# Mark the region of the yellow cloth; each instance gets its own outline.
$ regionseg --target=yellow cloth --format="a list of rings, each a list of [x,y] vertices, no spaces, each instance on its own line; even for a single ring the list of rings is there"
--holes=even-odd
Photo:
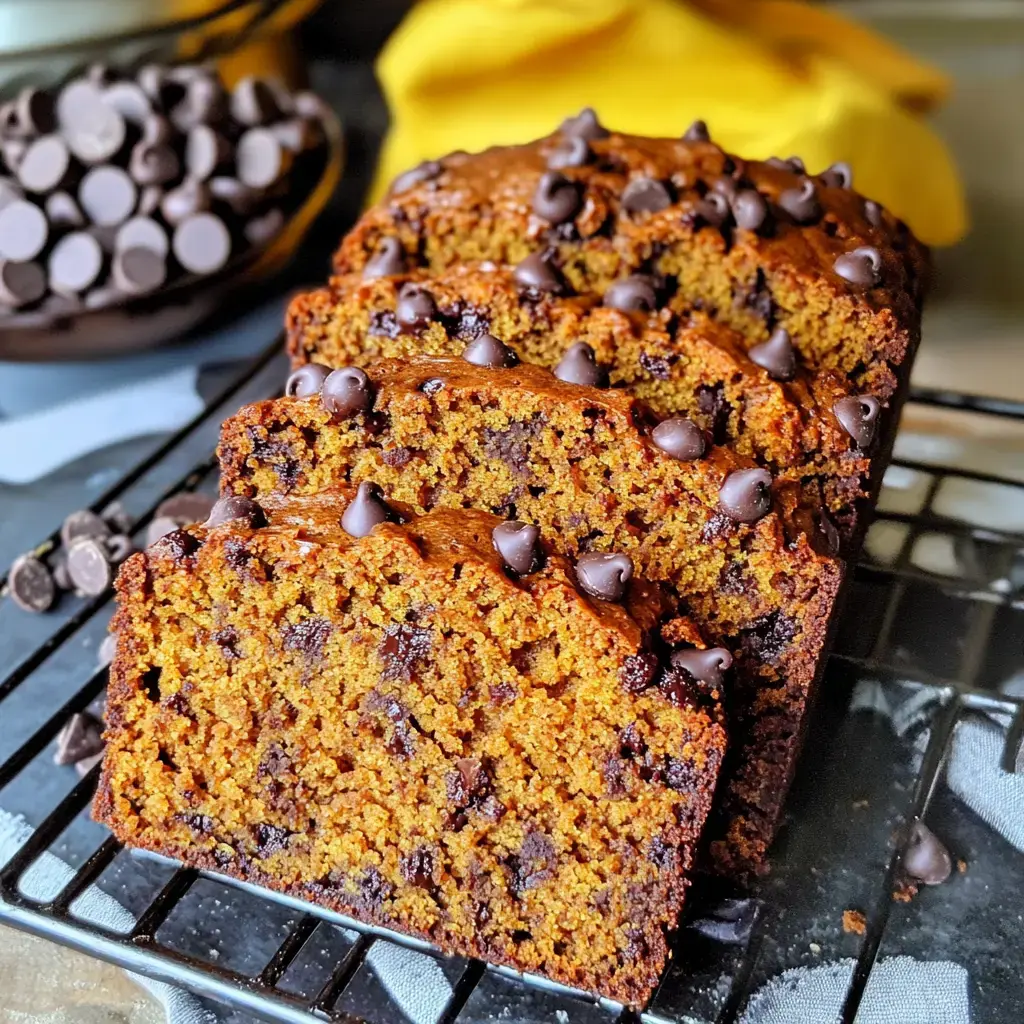
[[[940,245],[955,242],[967,229],[963,192],[948,151],[920,117],[945,97],[946,78],[869,31],[823,9],[791,0],[460,0],[420,0],[382,51],[377,68],[392,115],[392,129],[384,146],[374,193],[378,197],[396,174],[420,161],[458,149],[474,150],[532,139],[549,133],[567,115],[593,105],[604,124],[626,132],[675,137],[698,117],[707,121],[713,138],[728,150],[750,158],[800,155],[812,172],[844,159],[854,168],[855,187],[904,218],[924,241]]]

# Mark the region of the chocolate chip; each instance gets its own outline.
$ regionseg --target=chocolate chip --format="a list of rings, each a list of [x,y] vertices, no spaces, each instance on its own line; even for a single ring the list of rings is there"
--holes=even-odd
[[[593,153],[585,138],[577,134],[563,138],[550,152],[547,158],[546,165],[549,170],[557,170],[585,166],[593,158]]]
[[[335,417],[343,418],[369,411],[373,403],[373,386],[365,372],[357,367],[344,367],[331,371],[325,379],[320,392],[323,407]]]
[[[283,643],[285,650],[301,652],[307,660],[313,661],[321,659],[333,629],[331,621],[319,616],[310,616],[297,622],[286,625],[282,630]]]
[[[4,176],[0,176],[0,209],[2,209],[10,203],[24,198],[24,193],[20,185],[12,178]]]
[[[703,197],[695,206],[695,214],[699,221],[713,228],[722,228],[729,220],[732,214],[728,198],[720,192],[712,191]]]
[[[8,580],[9,591],[12,598],[19,607],[29,612],[44,612],[50,608],[56,596],[56,586],[49,570],[39,559],[32,555],[23,555],[16,559],[10,569]]]
[[[443,378],[435,377],[427,380],[420,385],[418,389],[427,396],[432,396],[444,388],[445,382]]]
[[[212,75],[205,71],[185,75],[180,68],[173,68],[169,73],[185,86],[185,98],[171,110],[171,119],[181,131],[186,132],[195,125],[216,123],[224,119],[228,112],[228,99],[221,83]]]
[[[698,119],[692,123],[682,137],[683,141],[691,143],[702,142],[710,142],[710,136],[708,127],[705,121]]]
[[[225,204],[235,215],[246,216],[252,211],[259,201],[259,193],[234,177],[224,175],[212,177],[207,184],[212,197],[218,201]]]
[[[798,186],[781,192],[778,198],[778,205],[799,224],[809,224],[815,222],[821,217],[822,209],[818,200],[816,186],[810,178],[804,178]]]
[[[406,271],[406,258],[400,241],[395,237],[385,237],[380,241],[374,254],[367,262],[362,271],[362,280],[373,280],[381,277],[398,275]]]
[[[845,162],[836,162],[818,176],[823,184],[829,187],[848,189],[852,187],[853,175],[850,165]]]
[[[593,348],[585,342],[577,342],[570,346],[554,369],[554,376],[563,381],[573,384],[586,386],[607,387],[608,377],[606,369],[597,363]]]
[[[170,143],[174,138],[174,131],[168,119],[159,114],[153,113],[146,118],[142,126],[142,141],[154,145],[164,145]]]
[[[381,675],[382,680],[400,680],[409,681],[415,673],[416,667],[428,658],[433,642],[433,634],[431,628],[408,622],[387,624],[384,635],[377,648],[378,654],[384,665]],[[400,716],[392,709],[389,716],[394,719]]]
[[[271,130],[275,137],[287,151],[293,154],[298,154],[314,149],[322,138],[322,131],[317,123],[309,120],[295,117],[279,122],[272,126]]]
[[[672,197],[666,185],[662,182],[656,179],[648,177],[640,177],[629,182],[622,193],[621,202],[623,209],[630,213],[636,213],[645,212],[656,213],[670,206],[672,202]]]
[[[539,217],[556,226],[571,220],[581,208],[581,196],[577,185],[556,171],[547,171],[542,176],[533,197],[532,211]]]
[[[768,219],[768,206],[763,196],[754,189],[739,190],[730,205],[736,225],[741,229],[756,232],[763,228]]]
[[[205,521],[209,516],[216,502],[214,498],[201,492],[189,491],[180,491],[160,503],[155,510],[155,517],[167,517],[177,521],[180,527],[191,523]]]
[[[364,482],[359,485],[356,494],[346,509],[341,520],[341,527],[353,537],[360,538],[369,534],[375,526],[388,520],[390,516],[390,510],[384,501],[378,488],[372,483]]]
[[[138,295],[150,292],[160,287],[165,282],[167,269],[165,259],[159,253],[145,247],[133,246],[115,253],[112,265],[112,281],[118,290],[129,295]]]
[[[865,200],[863,208],[865,218],[873,227],[880,227],[884,224],[883,207],[878,203],[871,200]]]
[[[443,169],[442,164],[435,160],[426,160],[396,177],[390,186],[389,193],[393,195],[406,191],[424,182],[435,179],[441,174]]]
[[[702,430],[691,420],[679,417],[666,420],[658,424],[652,432],[651,437],[654,444],[662,451],[674,458],[683,461],[691,461],[703,457],[707,449],[706,439]]]
[[[437,316],[437,305],[431,293],[421,285],[409,282],[403,285],[399,293],[395,313],[398,323],[404,328],[411,330],[416,330],[424,328]]]
[[[4,124],[5,131],[16,136],[26,137],[45,134],[53,131],[56,126],[56,116],[53,98],[48,91],[30,86],[22,88],[12,105],[15,124]]]
[[[487,368],[506,368],[515,365],[518,361],[516,354],[492,335],[485,333],[472,341],[463,351],[462,358],[474,365]]]
[[[619,553],[609,553],[589,552],[580,556],[576,564],[577,581],[581,589],[590,596],[603,600],[618,601],[625,595],[627,585],[633,574],[633,563],[629,556]]]
[[[164,228],[152,218],[144,216],[137,216],[128,220],[118,228],[114,244],[115,250],[121,251],[136,247],[145,248],[165,258],[169,252],[170,244],[168,236]]]
[[[75,541],[69,548],[67,554],[67,566],[69,575],[77,589],[90,596],[97,596],[104,593],[111,584],[112,572],[105,545],[94,539],[82,538]]]
[[[38,193],[50,192],[66,182],[71,161],[71,155],[64,140],[59,135],[48,135],[37,139],[29,144],[20,161],[17,172],[19,182],[27,191]]]
[[[71,125],[63,125],[63,132],[69,149],[79,161],[87,165],[97,165],[114,159],[122,150],[128,136],[125,120],[118,112],[104,103],[99,95],[94,99],[86,100]]]
[[[764,162],[769,166],[782,170],[790,171],[793,173],[803,175],[806,169],[803,160],[797,156],[793,156],[785,159],[772,156]]]
[[[578,114],[565,119],[559,128],[559,132],[564,135],[578,137],[588,140],[605,138],[609,136],[609,131],[601,125],[593,108],[587,106]]]
[[[672,666],[689,674],[694,680],[716,687],[721,687],[724,682],[724,673],[730,669],[733,663],[733,658],[730,652],[723,648],[717,647],[705,650],[689,649],[676,652],[670,657]]]
[[[878,399],[871,395],[847,396],[838,400],[833,406],[833,410],[839,423],[855,442],[859,448],[865,449],[869,447],[875,435],[881,410],[881,404]]]
[[[833,265],[834,271],[847,282],[861,288],[872,288],[877,286],[881,281],[882,258],[878,249],[870,246],[862,246],[837,257]]]
[[[168,556],[175,561],[180,561],[195,553],[199,548],[199,541],[189,533],[182,529],[176,529],[162,536],[151,548],[153,555]]]
[[[952,860],[947,849],[922,821],[916,819],[911,826],[907,847],[902,858],[902,866],[905,873],[913,880],[928,885],[936,885],[945,882],[950,876],[952,869]]]
[[[156,516],[147,527],[146,534],[146,546],[150,547],[166,536],[179,529],[183,524],[176,519],[168,516]]]
[[[231,94],[230,103],[231,116],[239,123],[248,126],[257,126],[264,125],[279,118],[282,112],[277,102],[274,92],[266,82],[254,76],[247,76],[237,82]]]
[[[285,149],[272,131],[264,128],[251,128],[242,135],[237,144],[235,155],[236,176],[245,184],[254,189],[267,189],[281,178],[289,169],[292,158],[291,153]]]
[[[285,395],[289,397],[304,398],[319,395],[325,381],[331,372],[330,368],[316,363],[309,363],[296,370],[288,377],[285,387]]]
[[[185,270],[198,274],[211,274],[223,268],[229,258],[231,250],[231,240],[227,228],[220,218],[210,213],[198,213],[186,218],[175,229],[172,244],[174,255]]]
[[[791,381],[796,374],[797,367],[796,354],[788,332],[782,327],[775,329],[767,341],[755,345],[747,353],[752,362],[766,370],[772,379],[780,381]]]
[[[14,262],[0,258],[0,304],[16,310],[37,301],[46,293],[46,276],[37,262]]]
[[[433,877],[435,868],[434,856],[429,849],[419,848],[406,855],[401,856],[399,864],[401,873],[407,882],[420,888],[431,889],[434,885]]]
[[[513,276],[516,283],[523,287],[533,289],[539,292],[560,293],[564,287],[564,282],[560,274],[553,266],[549,257],[539,252],[533,252],[516,266],[513,272]]]
[[[61,542],[65,547],[69,547],[77,540],[81,539],[106,540],[111,534],[111,528],[100,516],[88,509],[73,512],[67,516],[62,524],[60,531]]]
[[[91,715],[86,713],[76,713],[70,717],[56,737],[57,748],[54,754],[54,763],[58,765],[69,765],[102,752],[104,747],[102,736],[102,724]]]
[[[34,260],[45,247],[48,236],[48,226],[44,212],[31,202],[16,199],[10,202],[0,210],[0,258],[22,262]]]
[[[58,191],[47,196],[44,203],[47,218],[53,227],[82,227],[85,223],[85,219],[75,200],[66,192]]]
[[[211,205],[211,194],[209,188],[203,183],[187,177],[178,187],[167,192],[160,201],[160,212],[164,220],[172,227],[176,227],[193,215],[208,211]]]
[[[48,276],[51,289],[61,295],[76,296],[88,289],[96,282],[102,271],[104,256],[101,246],[94,236],[85,232],[78,231],[65,235],[52,250],[48,262]]]
[[[98,667],[103,668],[111,665],[116,655],[117,645],[117,635],[112,633],[105,636],[97,650],[97,663]]]
[[[686,927],[713,941],[730,945],[742,945],[748,942],[758,915],[759,905],[754,898],[726,898],[722,899],[689,922]]]
[[[136,185],[125,171],[118,167],[107,165],[91,168],[84,177],[78,191],[78,199],[83,211],[94,224],[102,226],[117,226],[134,212],[138,197]]]
[[[524,575],[534,571],[538,557],[539,528],[519,521],[510,521],[499,524],[492,532],[493,545],[507,566],[520,575]]]
[[[772,478],[768,470],[757,468],[735,470],[727,476],[719,491],[719,506],[722,512],[735,522],[753,523],[765,516],[771,510],[772,498],[771,484]]]
[[[641,311],[650,312],[658,307],[658,299],[654,279],[648,275],[634,274],[612,284],[603,296],[603,305],[628,312]]]
[[[211,529],[227,523],[243,520],[246,526],[252,529],[257,529],[266,525],[267,520],[263,510],[258,503],[251,499],[240,495],[234,495],[221,498],[214,504],[204,526]]]
[[[231,156],[231,147],[225,138],[208,125],[198,125],[189,130],[185,145],[185,164],[189,176],[197,180],[206,180],[229,161]],[[266,187],[250,182],[242,182],[254,187]],[[145,184],[155,183],[146,180]]]
[[[141,86],[131,81],[125,80],[112,83],[103,90],[102,97],[104,103],[119,114],[127,122],[142,126],[152,114],[152,104],[150,98]]]

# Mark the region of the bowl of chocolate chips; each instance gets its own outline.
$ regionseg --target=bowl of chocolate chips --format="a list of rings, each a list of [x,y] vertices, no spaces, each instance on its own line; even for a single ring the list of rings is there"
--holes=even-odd
[[[228,88],[214,66],[203,64],[164,65],[149,63],[128,73],[96,65],[53,88],[25,87],[0,104],[0,360],[77,359],[158,345],[182,334],[222,308],[230,295],[253,285],[287,261],[336,187],[342,165],[342,134],[334,115],[314,93],[288,90],[277,82],[247,76]]]

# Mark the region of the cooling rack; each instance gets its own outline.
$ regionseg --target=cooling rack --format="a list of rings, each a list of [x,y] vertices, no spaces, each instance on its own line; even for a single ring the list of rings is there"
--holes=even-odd
[[[492,1021],[675,1024],[737,1020],[752,992],[785,969],[842,960],[852,971],[842,1019],[853,1021],[874,967],[890,955],[953,960],[967,967],[977,1020],[1018,1022],[1024,1001],[1024,981],[1013,966],[1024,916],[1024,858],[953,795],[941,779],[954,735],[964,720],[982,718],[1005,728],[1004,770],[1015,771],[1024,721],[1024,688],[1011,685],[1024,666],[1024,480],[1010,460],[986,469],[967,457],[954,460],[904,431],[854,580],[769,876],[756,894],[756,922],[743,944],[726,946],[683,926],[660,988],[643,1014],[471,960],[443,956],[430,947],[252,887],[126,850],[87,815],[99,768],[81,778],[51,762],[55,736],[70,714],[85,708],[105,686],[106,670],[94,670],[94,649],[110,615],[110,596],[66,600],[55,613],[31,618],[0,601],[0,806],[28,808],[34,834],[0,872],[0,921],[233,1007],[232,1020],[313,1021],[438,1024]],[[276,392],[287,371],[278,338],[193,421],[128,471],[94,504],[97,511],[116,498],[130,512],[135,534],[142,534],[160,500],[182,489],[215,489],[213,449],[220,421],[241,404]],[[922,817],[952,850],[960,868],[947,884],[899,900],[898,862],[907,824]],[[1016,426],[1024,423],[1024,404],[945,392],[916,390],[910,408]],[[80,897],[92,885],[116,898],[132,915],[132,926],[118,931],[89,918]],[[30,885],[37,861],[47,850],[61,857],[75,873],[57,892]],[[912,728],[895,730],[889,710],[909,700],[919,709]],[[11,736],[3,722],[25,717],[28,708],[34,725]],[[58,542],[53,535],[40,543],[40,553]],[[40,807],[41,792],[58,794]]]

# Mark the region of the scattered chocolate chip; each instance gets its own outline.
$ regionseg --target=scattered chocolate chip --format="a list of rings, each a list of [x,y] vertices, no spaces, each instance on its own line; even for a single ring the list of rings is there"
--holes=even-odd
[[[873,227],[880,227],[884,224],[883,207],[878,203],[871,200],[865,200],[863,208],[865,218]]]
[[[532,211],[539,217],[556,226],[572,220],[581,207],[581,196],[577,185],[556,171],[547,171],[542,176],[533,197]]]
[[[381,277],[398,275],[406,271],[406,261],[401,242],[395,237],[385,237],[380,241],[374,254],[367,262],[363,268],[362,275],[363,280],[373,280]]]
[[[42,268],[36,262],[15,262],[0,258],[0,304],[15,309],[37,302],[46,293],[46,276]]]
[[[141,247],[149,250],[164,258],[169,254],[170,241],[164,228],[152,218],[144,216],[137,216],[128,220],[118,228],[114,243],[115,251],[123,251],[136,247]]]
[[[752,523],[764,517],[771,510],[772,498],[771,484],[773,479],[767,470],[759,468],[737,469],[727,476],[719,491],[719,507],[729,518],[737,522]]]
[[[257,190],[252,189],[237,179],[228,175],[213,176],[207,183],[211,197],[227,206],[233,214],[240,216],[248,216],[259,202],[260,194]]]
[[[902,858],[903,871],[913,880],[928,885],[936,885],[945,882],[950,876],[952,869],[952,859],[947,849],[927,826],[921,820],[915,820],[911,826],[907,847]]]
[[[97,663],[98,667],[103,668],[111,665],[116,654],[117,644],[117,638],[116,634],[107,634],[97,649]]]
[[[254,76],[246,76],[237,82],[232,92],[230,100],[230,109],[232,117],[241,124],[248,126],[258,126],[268,124],[281,116],[282,112],[277,102],[274,92],[266,82]]]
[[[45,215],[39,207],[26,200],[16,199],[7,203],[0,211],[0,258],[21,262],[34,260],[43,249],[47,242],[49,231]]]
[[[559,170],[584,166],[589,163],[594,155],[586,139],[579,135],[571,135],[562,139],[548,154],[546,165],[549,170]]]
[[[694,209],[699,222],[703,223],[713,228],[722,228],[729,220],[732,214],[728,198],[719,191],[710,191],[696,205]]]
[[[131,537],[125,534],[114,534],[104,542],[107,556],[112,565],[119,565],[131,554],[136,550]]]
[[[78,191],[78,199],[84,213],[95,224],[101,226],[118,226],[134,212],[138,198],[137,187],[128,174],[121,168],[109,165],[93,167],[84,177]]]
[[[13,178],[0,176],[0,209],[2,209],[11,202],[24,198],[24,193],[21,187]]]
[[[692,920],[685,927],[713,941],[730,945],[742,945],[748,942],[758,915],[759,906],[755,898],[724,898]]]
[[[775,329],[767,341],[755,345],[747,353],[752,362],[766,370],[772,379],[780,381],[791,381],[796,374],[797,367],[796,354],[788,331],[781,327]]]
[[[246,185],[255,189],[267,189],[280,179],[290,168],[292,156],[270,129],[256,127],[246,131],[238,141],[235,153],[235,165],[238,178]]]
[[[487,368],[506,368],[515,365],[518,361],[515,353],[492,335],[485,333],[473,340],[463,351],[462,358],[474,365]]]
[[[796,174],[804,174],[806,169],[803,160],[797,156],[793,156],[785,159],[773,156],[767,159],[765,163],[769,166],[782,170],[786,170]]]
[[[12,125],[4,124],[5,131],[15,135],[25,137],[45,134],[53,131],[56,126],[56,116],[53,98],[49,92],[30,86],[22,88],[12,105],[16,123]]]
[[[869,447],[875,435],[881,410],[881,404],[877,398],[871,395],[847,396],[838,400],[833,406],[833,410],[839,423],[855,442],[859,448],[865,449]]]
[[[809,178],[804,178],[798,186],[781,192],[778,198],[778,205],[799,224],[809,224],[817,221],[822,216],[822,208],[817,196],[817,189],[813,181]]]
[[[102,517],[87,509],[73,512],[67,516],[62,524],[60,531],[61,542],[66,548],[71,546],[76,540],[82,539],[105,540],[111,535],[111,528]]]
[[[666,185],[662,182],[656,179],[648,177],[640,177],[629,182],[622,193],[621,202],[623,209],[630,213],[648,212],[653,213],[659,212],[672,204],[672,197]]]
[[[172,227],[176,227],[193,215],[208,211],[211,205],[211,194],[209,188],[203,183],[187,177],[178,187],[169,191],[162,196],[159,207],[163,219]]]
[[[133,246],[116,253],[112,263],[112,281],[119,291],[128,295],[141,295],[155,290],[165,282],[167,270],[165,258],[159,253],[141,246]]]
[[[389,193],[393,195],[406,191],[420,184],[437,178],[443,170],[442,164],[435,160],[426,160],[395,178],[390,187]]]
[[[89,596],[97,596],[104,593],[110,586],[112,579],[112,570],[105,546],[100,541],[90,538],[80,538],[69,547],[67,553],[67,567],[69,576],[77,589]]]
[[[590,596],[606,601],[618,601],[624,596],[627,584],[633,575],[633,563],[629,556],[619,553],[609,553],[589,552],[580,556],[576,564],[577,581],[581,589]]]
[[[80,227],[85,224],[85,218],[74,199],[66,192],[56,191],[47,196],[44,202],[46,216],[52,226],[59,228],[69,228]]]
[[[689,674],[694,680],[716,687],[721,687],[724,682],[724,673],[730,669],[733,663],[733,658],[730,652],[720,646],[705,650],[689,649],[675,652],[670,658],[672,666]]]
[[[762,229],[767,222],[769,213],[767,203],[762,195],[754,189],[741,189],[730,204],[735,224],[741,229],[756,232]]]
[[[437,305],[431,293],[424,286],[409,282],[402,286],[398,296],[395,314],[398,323],[408,330],[416,330],[424,328],[437,316]]]
[[[103,90],[102,97],[104,104],[116,111],[126,122],[142,126],[153,113],[151,100],[142,87],[135,82],[125,80],[112,83]]]
[[[370,533],[375,526],[388,520],[390,516],[390,510],[384,501],[378,488],[372,483],[364,482],[359,485],[356,494],[346,509],[341,520],[341,527],[353,537],[360,538]]]
[[[516,266],[513,272],[513,277],[517,284],[540,292],[559,293],[564,289],[564,281],[547,256],[539,252],[533,252]]]
[[[880,253],[875,247],[863,246],[837,257],[833,265],[834,271],[846,281],[858,287],[867,288],[876,287],[881,281],[882,258]]]
[[[85,291],[96,282],[102,271],[104,256],[101,246],[94,236],[85,232],[78,231],[65,235],[51,251],[48,262],[48,274],[50,286],[54,292],[62,295],[75,296]]]
[[[539,528],[519,521],[510,521],[499,524],[491,533],[494,547],[509,568],[520,575],[525,575],[535,570],[538,557]]]
[[[578,114],[565,119],[559,128],[559,132],[564,135],[582,138],[588,140],[605,138],[609,136],[609,131],[601,125],[594,109],[590,107],[585,107]]]
[[[17,171],[18,180],[27,191],[37,193],[47,193],[66,184],[71,160],[71,155],[64,140],[59,135],[49,135],[38,138],[28,145],[20,161]]]
[[[683,141],[691,143],[702,142],[710,142],[710,136],[708,127],[705,121],[698,119],[692,123],[682,137]]]
[[[219,80],[206,72],[184,75],[180,67],[172,69],[169,74],[185,86],[185,99],[176,105],[171,112],[171,119],[181,131],[186,132],[197,124],[209,124],[221,121],[226,118],[228,111],[228,101],[226,93]]]
[[[224,167],[230,160],[232,153],[231,148],[227,140],[209,125],[198,125],[189,130],[185,144],[185,164],[189,176],[197,180],[205,180],[213,176],[216,171]],[[262,188],[267,186],[247,181],[242,182],[252,187]],[[147,181],[143,184],[152,184],[154,181]]]
[[[296,370],[288,377],[285,387],[285,395],[289,397],[305,398],[319,395],[327,378],[331,372],[330,368],[317,363],[309,363]]]
[[[17,605],[24,610],[32,612],[44,612],[50,608],[56,597],[56,585],[50,572],[42,561],[32,555],[23,555],[15,560],[9,572],[8,583],[10,595]]]
[[[372,383],[364,371],[356,367],[344,367],[331,371],[324,381],[320,391],[321,399],[324,408],[335,417],[344,418],[369,411],[372,407],[374,394]]]
[[[104,745],[102,735],[102,724],[89,713],[76,713],[70,717],[56,737],[56,750],[54,754],[54,763],[63,766],[70,765],[103,752]]]
[[[823,184],[829,187],[848,189],[852,187],[853,175],[850,165],[845,162],[836,162],[818,176]]]
[[[168,516],[156,516],[147,527],[146,536],[146,546],[151,547],[163,538],[175,531],[180,529],[183,524],[176,519]]]
[[[612,284],[603,296],[603,305],[628,312],[639,311],[651,312],[658,307],[658,299],[654,279],[648,275],[634,274]]]
[[[608,375],[606,369],[597,363],[593,348],[585,342],[578,342],[571,345],[553,370],[554,376],[565,382],[585,386],[606,387],[608,383]]]
[[[180,491],[160,503],[155,510],[155,517],[167,517],[177,521],[179,526],[183,526],[193,523],[205,521],[209,516],[216,502],[214,498],[201,492],[189,491]]]
[[[700,459],[706,453],[707,445],[705,435],[698,425],[688,419],[679,417],[662,421],[652,430],[651,439],[658,448],[675,459],[686,461]]]
[[[266,525],[267,520],[263,510],[258,503],[251,499],[240,495],[222,497],[213,506],[205,524],[207,528],[214,528],[229,522],[244,520],[246,525],[253,530]]]
[[[220,218],[210,213],[198,213],[184,219],[175,230],[172,242],[172,250],[178,261],[187,271],[198,274],[211,274],[221,269],[227,263],[231,250],[230,234]]]

